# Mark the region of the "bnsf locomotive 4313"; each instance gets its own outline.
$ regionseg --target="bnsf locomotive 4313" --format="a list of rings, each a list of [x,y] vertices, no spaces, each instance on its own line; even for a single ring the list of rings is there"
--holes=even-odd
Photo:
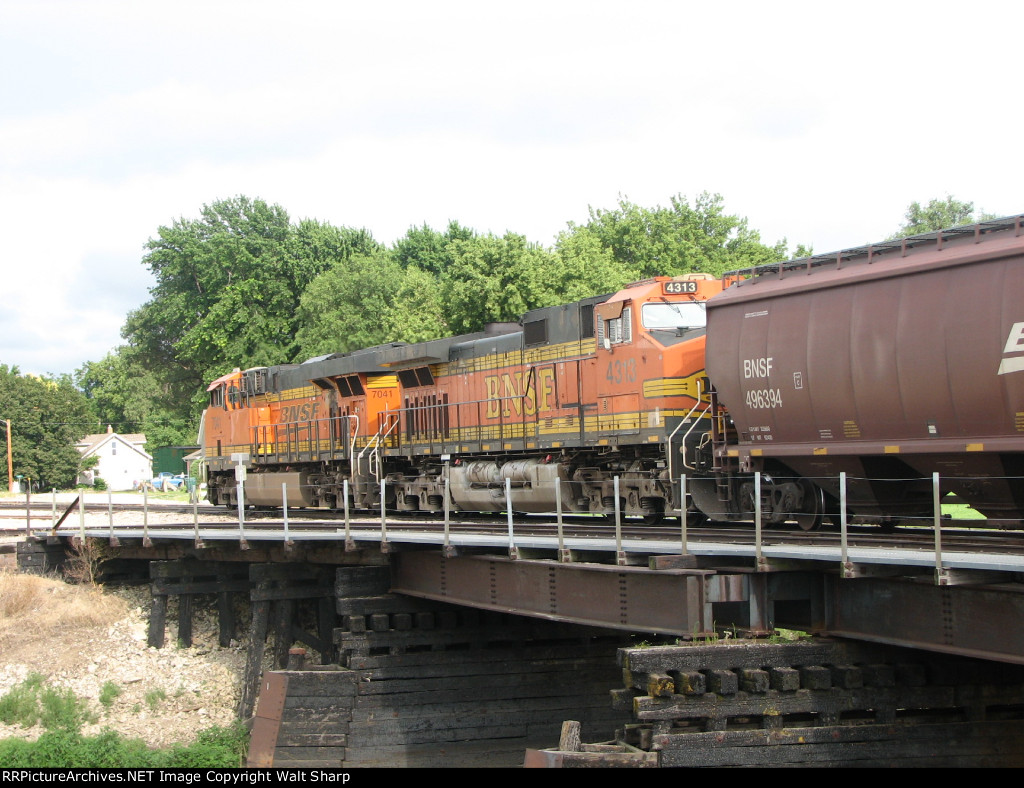
[[[511,480],[513,508],[526,512],[554,512],[557,493],[565,512],[614,512],[614,479],[619,476],[622,513],[656,519],[679,506],[679,494],[672,482],[692,460],[692,446],[709,431],[704,374],[705,302],[723,289],[723,282],[706,274],[638,282],[615,294],[528,312],[519,324],[499,324],[484,333],[406,345],[387,345],[343,355],[315,358],[299,365],[235,371],[213,382],[203,428],[210,501],[233,505],[236,493],[232,454],[248,454],[245,500],[251,504],[280,506],[283,483],[287,485],[289,505],[340,507],[346,480],[353,508],[377,508],[383,479],[388,509],[442,511],[447,479],[452,511],[500,511],[506,509],[505,479]]]
[[[245,466],[244,501],[260,506],[291,506],[342,508],[375,509],[407,511],[442,509],[477,511],[505,511],[507,487],[516,511],[609,513],[618,511],[654,522],[687,506],[691,514],[720,520],[749,518],[757,507],[769,522],[793,521],[810,530],[838,507],[840,471],[846,473],[848,513],[857,520],[884,523],[931,512],[931,473],[986,515],[1017,528],[1024,517],[1024,216],[730,274],[720,279],[704,274],[646,279],[611,295],[531,311],[517,324],[493,324],[486,332],[413,344],[395,344],[311,359],[302,364],[234,371],[211,383],[201,438],[211,503],[237,505],[236,466]]]

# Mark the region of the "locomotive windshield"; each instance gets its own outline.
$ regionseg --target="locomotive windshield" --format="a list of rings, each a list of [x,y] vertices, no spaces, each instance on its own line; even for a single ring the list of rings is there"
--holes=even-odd
[[[642,306],[641,318],[643,327],[649,330],[670,330],[700,328],[706,327],[706,315],[703,303],[695,302],[672,302],[664,301],[659,303],[647,303]]]

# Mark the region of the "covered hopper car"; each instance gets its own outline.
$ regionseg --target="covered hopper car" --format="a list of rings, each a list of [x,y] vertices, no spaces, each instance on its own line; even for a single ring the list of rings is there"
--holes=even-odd
[[[884,243],[835,254],[761,267],[708,303],[707,371],[715,389],[715,405],[729,410],[729,429],[715,437],[700,458],[705,477],[690,486],[698,507],[718,520],[750,516],[755,500],[753,472],[761,472],[760,498],[762,515],[770,521],[788,519],[795,509],[804,528],[814,528],[837,505],[840,474],[845,473],[847,510],[859,521],[886,523],[932,515],[934,474],[939,473],[942,494],[952,492],[997,523],[1018,529],[1024,516],[1024,237],[1019,216]]]

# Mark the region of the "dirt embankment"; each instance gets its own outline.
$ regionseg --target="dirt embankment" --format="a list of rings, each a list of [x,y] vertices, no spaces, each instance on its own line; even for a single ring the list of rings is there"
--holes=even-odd
[[[201,609],[194,612],[193,648],[175,648],[176,628],[173,609],[169,611],[165,648],[157,650],[147,646],[149,586],[108,590],[20,573],[8,568],[0,568],[0,697],[33,673],[42,674],[53,687],[70,688],[78,697],[87,699],[98,720],[82,729],[88,735],[106,727],[155,747],[192,741],[197,731],[215,725],[229,725],[235,717],[245,660],[243,644],[220,649],[216,615]],[[40,730],[0,724],[0,737],[36,738]],[[108,703],[100,703],[101,693]]]

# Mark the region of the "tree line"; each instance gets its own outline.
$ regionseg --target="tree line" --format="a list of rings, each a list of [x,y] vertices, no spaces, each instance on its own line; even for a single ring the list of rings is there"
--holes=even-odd
[[[241,196],[204,205],[198,218],[176,220],[148,240],[142,260],[155,277],[150,300],[128,315],[121,332],[124,343],[99,361],[88,361],[72,376],[35,378],[0,364],[0,411],[19,424],[14,432],[15,473],[34,478],[43,488],[72,486],[80,467],[74,441],[108,423],[121,432],[145,432],[149,447],[194,444],[207,383],[232,369],[284,364],[389,342],[416,342],[482,330],[488,322],[517,321],[525,311],[615,291],[627,283],[652,276],[702,272],[714,274],[809,255],[812,249],[799,245],[790,253],[785,239],[768,246],[744,218],[727,213],[721,195],[702,193],[692,201],[678,194],[666,206],[642,207],[622,197],[612,209],[590,209],[586,223],[569,223],[549,248],[515,233],[481,234],[452,220],[444,230],[415,225],[390,246],[376,241],[369,230],[306,219],[293,224],[284,207]],[[973,221],[974,205],[951,198],[910,205],[897,237]]]

